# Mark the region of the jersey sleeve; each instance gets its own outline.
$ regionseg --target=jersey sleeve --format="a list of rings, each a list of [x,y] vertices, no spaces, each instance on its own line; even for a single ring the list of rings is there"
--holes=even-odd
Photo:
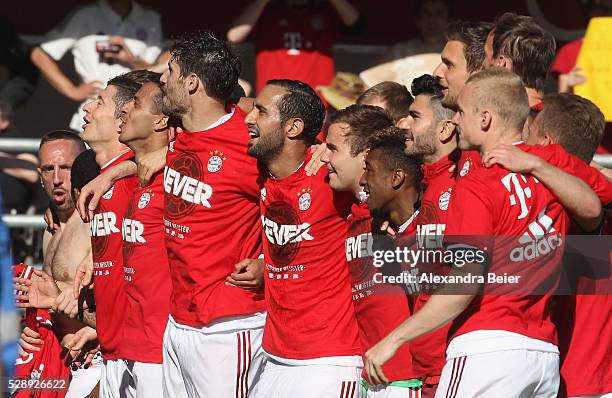
[[[580,159],[568,153],[558,144],[538,148],[536,155],[541,157],[552,165],[560,169],[581,179],[591,187],[600,200],[603,206],[605,207],[612,203],[612,183],[600,172],[587,164]]]

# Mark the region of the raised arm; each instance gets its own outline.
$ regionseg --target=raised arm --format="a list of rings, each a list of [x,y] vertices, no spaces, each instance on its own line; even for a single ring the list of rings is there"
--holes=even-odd
[[[264,9],[270,1],[268,0],[256,0],[251,3],[233,23],[227,33],[227,40],[233,43],[240,43],[245,41],[251,32],[258,19],[259,19]]]
[[[357,9],[346,0],[329,0],[330,3],[334,8],[342,20],[345,26],[350,26],[356,23],[359,17],[359,13]]]
[[[98,81],[83,83],[77,86],[64,74],[57,63],[39,47],[32,49],[31,59],[35,66],[40,70],[43,75],[55,89],[63,95],[75,101],[82,101],[88,98],[93,98],[99,92],[102,87],[102,83]]]

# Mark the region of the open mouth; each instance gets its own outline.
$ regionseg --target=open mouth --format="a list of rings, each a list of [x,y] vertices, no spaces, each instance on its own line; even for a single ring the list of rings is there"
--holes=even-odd
[[[63,202],[65,199],[67,194],[66,191],[59,189],[57,189],[52,192],[53,200],[55,202]]]
[[[87,119],[86,115],[84,118],[83,116],[83,121],[85,122],[82,126],[83,131],[90,123],[91,122]]]
[[[249,135],[252,139],[255,138],[259,138],[259,133],[256,128],[249,127],[248,129]]]

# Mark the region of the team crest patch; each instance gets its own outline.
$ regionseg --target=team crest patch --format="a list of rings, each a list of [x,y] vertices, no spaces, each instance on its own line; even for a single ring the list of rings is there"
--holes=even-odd
[[[447,192],[442,193],[439,198],[439,208],[444,211],[448,209],[451,193],[447,191]]]
[[[301,190],[301,191],[297,193],[298,197],[298,206],[300,210],[305,211],[309,209],[311,204],[311,190],[310,188],[306,188]]]
[[[465,161],[462,168],[459,173],[461,177],[465,176],[469,171],[470,167],[470,160],[466,160],[468,161]]]
[[[210,151],[210,153],[211,157],[209,158],[207,168],[209,172],[215,172],[219,171],[222,167],[224,159],[225,161],[227,157],[224,157],[223,153],[217,150],[213,150],[215,151]]]
[[[151,199],[151,197],[150,193],[146,192],[144,192],[141,196],[138,203],[138,208],[141,209],[145,208],[147,206]]]
[[[109,200],[112,198],[114,186],[113,186],[102,196],[104,199]]]
[[[261,200],[264,201],[265,201],[267,193],[265,188],[266,187],[262,188],[260,192],[261,196]]]

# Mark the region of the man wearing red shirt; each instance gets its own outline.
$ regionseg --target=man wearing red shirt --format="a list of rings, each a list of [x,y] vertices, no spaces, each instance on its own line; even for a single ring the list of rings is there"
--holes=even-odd
[[[248,153],[266,166],[268,173],[261,191],[261,220],[264,231],[264,272],[268,317],[264,332],[263,347],[268,357],[259,383],[252,391],[252,397],[354,397],[358,395],[359,376],[362,364],[358,330],[351,295],[349,271],[344,252],[344,239],[347,229],[345,218],[350,210],[353,195],[347,193],[335,194],[327,182],[327,173],[320,172],[310,176],[305,173],[305,166],[311,158],[309,149],[321,127],[325,116],[324,105],[311,87],[299,81],[285,80],[271,80],[255,99],[254,109],[246,116],[250,137]]]
[[[84,320],[96,328],[105,364],[100,383],[100,391],[103,396],[120,396],[121,382],[124,374],[128,371],[121,360],[123,356],[123,329],[126,317],[127,302],[124,285],[122,230],[122,220],[136,185],[136,180],[132,178],[125,178],[116,182],[102,197],[90,221],[90,231],[92,243],[94,294],[96,305],[95,319]],[[133,156],[130,149],[118,141],[121,122],[120,116],[122,107],[131,100],[147,76],[147,71],[134,71],[111,79],[105,89],[101,91],[97,99],[85,105],[84,130],[82,137],[95,152],[96,160],[103,173],[111,167]],[[86,318],[90,313],[85,311]]]
[[[245,41],[252,31],[256,53],[257,93],[261,90],[269,79],[290,79],[299,80],[314,87],[329,85],[334,77],[333,47],[339,24],[337,16],[340,16],[341,23],[346,26],[356,25],[359,15],[358,11],[346,0],[330,0],[326,2],[317,2],[309,0],[283,0],[279,1],[261,0],[254,0],[235,21],[227,34],[227,39],[233,43],[240,43]]]
[[[122,385],[122,394],[139,397],[162,397],[162,345],[163,335],[168,319],[170,299],[172,287],[164,239],[163,217],[164,197],[162,175],[160,171],[152,177],[149,186],[137,186],[133,191],[132,196],[122,221],[124,278],[127,302],[123,341],[122,360],[129,371]],[[132,100],[122,108],[122,124],[119,140],[130,148],[134,153],[136,160],[150,152],[166,147],[168,143],[168,117],[163,115],[161,109],[162,94],[159,81],[144,83]]]
[[[262,235],[259,210],[260,185],[257,161],[247,155],[248,134],[244,121],[245,113],[238,107],[226,107],[227,102],[236,86],[241,63],[228,44],[207,32],[188,35],[170,48],[171,60],[161,78],[163,114],[182,120],[183,129],[169,145],[163,179],[165,196],[164,213],[164,232],[173,290],[170,303],[170,317],[164,336],[163,371],[164,395],[184,397],[184,390],[191,397],[246,397],[261,370],[262,359],[261,341],[266,314],[263,293],[256,288],[244,289],[225,283],[229,274],[252,274],[262,264],[257,259],[262,253]]]
[[[326,137],[327,149],[321,159],[327,165],[330,186],[336,191],[349,192],[354,196],[351,212],[347,218],[349,231],[345,241],[346,260],[349,264],[356,318],[359,326],[361,344],[364,352],[410,315],[409,301],[405,291],[401,287],[376,283],[375,274],[381,275],[381,269],[374,266],[372,261],[373,251],[380,249],[379,235],[372,235],[372,219],[360,181],[363,171],[368,138],[381,130],[393,126],[393,122],[386,113],[377,107],[366,105],[353,105],[334,114]],[[385,368],[392,384],[386,385],[370,385],[367,380],[367,375],[362,371],[362,385],[368,397],[404,397],[411,394],[416,398],[421,382],[415,378],[409,346],[405,345]],[[403,132],[401,138],[400,151],[403,144]],[[402,190],[396,194],[401,195],[407,193]]]
[[[395,245],[391,249],[411,246],[416,232],[414,221],[419,212],[416,208],[420,193],[421,163],[419,158],[407,155],[403,152],[404,130],[391,126],[374,132],[368,139],[366,144],[369,148],[365,163],[365,170],[359,182],[367,195],[366,203],[373,215],[388,220],[397,232]],[[410,279],[416,276],[414,265],[402,264],[399,258],[396,262],[377,264],[376,252],[384,252],[384,245],[378,245],[375,249],[374,269],[370,268],[370,273],[366,282],[374,293],[361,298],[361,303],[355,302],[356,310],[360,309],[368,344],[363,349],[368,350],[383,336],[396,327],[406,318],[410,316],[408,294],[416,294],[416,283]],[[369,378],[369,385],[365,384],[368,397],[421,397],[421,382],[411,354],[411,345],[404,345],[398,351],[395,357],[385,364],[386,381]],[[396,278],[401,277],[404,282],[400,283],[384,279],[387,276]]]
[[[520,274],[524,280],[514,288],[531,288],[521,295],[476,295],[483,283],[480,278],[459,286],[461,294],[448,295],[439,294],[446,286],[438,289],[421,309],[365,355],[375,377],[384,377],[380,366],[388,360],[399,346],[452,321],[446,362],[436,396],[466,397],[478,395],[505,396],[550,396],[556,394],[558,387],[558,352],[555,329],[550,319],[549,302],[557,281],[562,242],[568,227],[568,218],[556,195],[568,203],[567,210],[584,226],[594,226],[600,222],[601,206],[598,198],[586,185],[576,178],[540,161],[544,167],[527,171],[533,175],[514,174],[496,165],[489,168],[477,167],[455,185],[447,219],[446,238],[459,243],[447,247],[453,253],[467,250],[487,256],[491,261],[472,262],[460,267],[456,264],[451,271],[452,276],[485,277],[482,266],[487,265],[489,272],[503,270]],[[529,112],[527,96],[519,77],[510,72],[495,68],[471,76],[458,99],[458,111],[453,120],[460,130],[460,147],[477,149],[486,154],[500,144],[510,144],[520,139],[521,131]],[[560,158],[571,159],[570,155],[557,148],[544,149],[522,145],[525,150],[561,164]],[[554,242],[549,249],[526,261],[525,246],[535,238]],[[517,247],[509,249],[507,245],[489,246],[491,236],[509,236]],[[579,191],[580,203],[565,191],[570,184]],[[493,102],[492,97],[503,91],[505,95]],[[536,179],[551,180],[552,184],[539,183]],[[468,235],[474,236],[468,245],[464,244]],[[495,160],[486,159],[490,166]],[[528,295],[533,290],[539,295]],[[546,178],[555,173],[555,179]]]

